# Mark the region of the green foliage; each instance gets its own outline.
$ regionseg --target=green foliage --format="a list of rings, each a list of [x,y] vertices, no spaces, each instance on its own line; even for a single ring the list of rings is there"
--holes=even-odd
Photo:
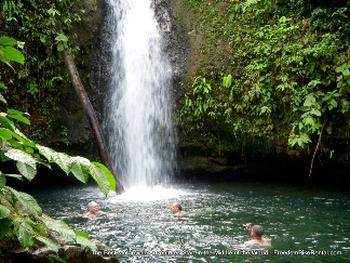
[[[8,86],[12,93],[4,92],[3,94],[11,107],[16,107],[20,110],[32,113],[35,112],[35,128],[41,127],[41,132],[30,132],[33,130],[26,127],[21,127],[33,138],[37,140],[44,140],[46,135],[50,134],[54,128],[59,130],[60,126],[56,127],[54,121],[57,117],[60,102],[67,86],[68,75],[63,61],[59,53],[64,49],[68,47],[74,55],[79,50],[75,43],[76,37],[72,32],[73,25],[81,20],[80,15],[82,12],[79,1],[71,0],[55,1],[57,0],[31,0],[21,1],[5,0],[0,6],[1,13],[0,18],[0,35],[7,36],[11,31],[11,36],[21,42],[14,41],[5,45],[1,44],[9,38],[3,36],[0,40],[0,60],[8,64],[8,56],[6,51],[11,50],[12,55],[11,60],[23,64],[25,55],[26,61],[25,66],[14,66],[15,71],[5,67],[0,67],[0,78],[3,83]],[[24,55],[14,51],[14,45],[21,44]],[[40,108],[36,106],[40,104]]]
[[[208,41],[208,48],[203,47],[202,53],[221,61],[216,61],[216,65],[222,64],[221,68],[209,67],[201,68],[200,76],[193,79],[192,94],[186,96],[183,101],[183,107],[179,114],[182,127],[188,131],[194,128],[210,130],[208,123],[218,126],[224,122],[230,126],[232,140],[241,136],[261,138],[277,144],[303,147],[315,141],[324,126],[329,134],[333,131],[332,126],[345,124],[349,117],[350,73],[349,54],[350,46],[349,32],[350,26],[350,7],[348,3],[327,6],[305,1],[284,1],[272,2],[268,0],[224,1],[225,8],[220,7],[213,1],[208,5],[195,0],[191,1],[192,9],[199,14],[199,25],[205,25],[212,22],[212,26],[202,27],[202,31]],[[219,38],[224,43],[221,51],[211,51],[210,46],[215,46]],[[198,84],[199,78],[206,82]],[[211,88],[204,89],[205,85]],[[190,124],[195,119],[194,125]]]
[[[30,181],[34,179],[37,173],[37,169],[38,165],[43,165],[49,168],[54,164],[61,168],[67,175],[72,174],[80,181],[86,184],[90,175],[97,183],[102,193],[106,195],[111,191],[116,191],[116,183],[112,174],[102,163],[92,162],[82,157],[72,157],[36,143],[25,136],[17,127],[18,123],[26,125],[30,124],[27,114],[17,110],[10,109],[6,112],[0,112],[0,157],[2,162],[10,161],[15,162],[19,174],[7,174],[0,172],[0,239],[6,237],[12,228],[21,246],[27,248],[32,247],[38,242],[46,246],[54,252],[58,252],[59,244],[52,238],[54,233],[63,237],[70,242],[96,250],[96,245],[90,241],[89,235],[79,232],[75,232],[67,226],[64,222],[49,218],[43,215],[41,208],[35,199],[30,195],[24,192],[18,191],[7,185],[7,178],[11,177],[21,180],[25,179]],[[10,62],[22,62],[16,60],[16,55],[19,50],[8,50],[7,61],[2,61],[9,65]],[[15,43],[16,41],[11,38],[7,38],[5,42],[0,42],[0,50],[8,43]],[[1,86],[6,90],[6,85]],[[6,101],[2,96],[4,104]]]
[[[24,64],[24,57],[22,53],[15,48],[13,46],[17,44],[17,43],[14,39],[7,37],[0,37],[0,61],[6,64],[12,68],[10,61],[19,62],[17,63]]]

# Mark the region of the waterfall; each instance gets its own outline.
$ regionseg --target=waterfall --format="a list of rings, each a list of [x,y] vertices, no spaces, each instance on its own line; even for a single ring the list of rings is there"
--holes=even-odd
[[[174,132],[172,124],[171,80],[172,76],[172,70],[169,62],[162,49],[162,40],[161,33],[152,8],[152,0],[107,0],[108,10],[106,17],[109,32],[106,46],[110,48],[109,72],[110,76],[109,87],[104,104],[106,111],[104,118],[104,125],[107,135],[108,148],[116,172],[126,188],[142,186],[151,186],[159,184],[165,185],[169,183],[173,174],[174,156]]]

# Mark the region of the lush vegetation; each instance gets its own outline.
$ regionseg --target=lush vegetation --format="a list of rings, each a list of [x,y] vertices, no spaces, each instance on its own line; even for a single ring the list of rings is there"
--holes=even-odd
[[[48,136],[53,134],[59,137],[66,132],[66,128],[56,122],[59,111],[59,106],[67,86],[68,75],[63,61],[59,53],[69,44],[71,52],[75,53],[79,49],[74,45],[76,36],[70,33],[73,26],[81,20],[81,8],[76,5],[81,2],[70,0],[62,0],[58,1],[52,0],[4,0],[0,6],[0,36],[10,36],[19,41],[23,47],[23,51],[26,61],[25,65],[20,67],[15,65],[16,71],[3,65],[0,65],[0,81],[7,85],[9,89],[2,93],[7,100],[9,105],[23,111],[29,112],[33,118],[34,123],[28,127],[22,127],[24,131],[34,139],[44,141]]]
[[[72,174],[80,181],[86,184],[90,176],[96,181],[102,193],[107,195],[109,191],[116,191],[116,183],[113,176],[110,172],[103,164],[95,162],[91,162],[87,159],[82,157],[72,157],[36,143],[25,136],[18,128],[18,123],[30,125],[29,120],[24,112],[12,109],[9,109],[5,112],[0,112],[0,157],[1,163],[8,162],[15,162],[19,174],[11,174],[0,172],[0,240],[8,238],[14,233],[21,247],[30,248],[41,245],[47,246],[48,248],[57,253],[59,249],[59,244],[56,237],[61,236],[68,241],[96,250],[96,245],[90,241],[88,235],[79,231],[74,231],[67,226],[63,221],[53,219],[43,215],[42,210],[34,198],[30,195],[24,192],[19,191],[7,185],[7,178],[14,178],[20,180],[33,180],[37,173],[37,166],[41,165],[51,168],[52,164],[56,165],[62,169],[67,175]],[[19,44],[13,38],[5,37],[0,37],[0,61],[6,64],[11,68],[14,68],[11,63],[16,62],[24,65],[24,55],[15,47]],[[3,104],[7,104],[6,100],[0,93],[0,99]],[[1,82],[2,91],[8,88]],[[6,255],[0,253],[0,259]],[[53,255],[53,259],[60,259]],[[10,246],[9,249],[15,249]]]
[[[253,0],[239,1],[199,1],[191,0],[190,4],[193,12],[198,15],[197,22],[193,22],[193,31],[202,33],[206,40],[201,47],[205,60],[183,102],[183,107],[178,115],[184,137],[194,138],[190,135],[205,138],[225,148],[240,145],[250,140],[256,145],[261,141],[285,148],[295,146],[301,148],[311,145],[315,149],[324,134],[337,135],[339,127],[348,126],[350,103],[350,1],[308,1],[304,0],[284,1]],[[329,149],[329,154],[334,153]]]

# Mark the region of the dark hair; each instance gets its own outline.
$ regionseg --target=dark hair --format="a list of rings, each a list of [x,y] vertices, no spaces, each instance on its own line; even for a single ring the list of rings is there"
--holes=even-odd
[[[173,206],[177,207],[180,211],[182,210],[182,206],[178,203],[175,203]]]

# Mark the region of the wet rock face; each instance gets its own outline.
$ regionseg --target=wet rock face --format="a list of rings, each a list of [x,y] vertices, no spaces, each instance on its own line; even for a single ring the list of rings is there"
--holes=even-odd
[[[177,17],[175,11],[172,7],[177,0],[173,1],[169,0],[153,0],[152,3],[154,5],[155,15],[158,22],[159,26],[163,39],[164,53],[167,54],[169,60],[172,66],[173,74],[173,88],[174,98],[176,102],[181,95],[180,84],[183,80],[186,73],[186,60],[188,49],[188,39],[187,34],[185,28]]]

